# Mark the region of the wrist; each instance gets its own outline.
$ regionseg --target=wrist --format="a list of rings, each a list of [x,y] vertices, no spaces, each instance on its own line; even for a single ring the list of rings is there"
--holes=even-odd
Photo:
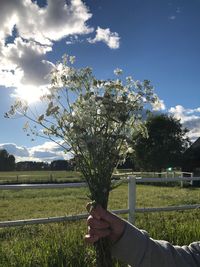
[[[122,219],[113,214],[114,218],[113,216],[113,221],[111,225],[111,231],[110,238],[113,243],[115,243],[123,236],[126,226],[126,222]]]

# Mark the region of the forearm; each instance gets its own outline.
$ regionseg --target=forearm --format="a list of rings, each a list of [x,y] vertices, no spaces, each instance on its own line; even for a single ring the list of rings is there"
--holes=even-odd
[[[120,240],[114,244],[112,250],[113,256],[124,261],[132,266],[137,267],[195,267],[200,266],[200,243],[195,243],[195,250],[190,247],[192,246],[184,247],[172,246],[171,244],[165,241],[159,241],[151,239],[146,232],[142,231],[131,225],[127,223],[124,233]]]

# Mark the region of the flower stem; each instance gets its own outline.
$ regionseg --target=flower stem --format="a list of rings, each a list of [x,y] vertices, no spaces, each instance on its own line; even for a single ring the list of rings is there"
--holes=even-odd
[[[108,238],[102,238],[97,242],[95,243],[96,259],[96,267],[113,267],[114,265],[111,254],[110,240],[109,242]]]

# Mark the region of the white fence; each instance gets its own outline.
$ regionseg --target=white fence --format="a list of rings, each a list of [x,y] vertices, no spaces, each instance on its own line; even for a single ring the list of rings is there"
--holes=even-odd
[[[136,208],[136,183],[156,183],[179,182],[187,182],[200,181],[200,177],[187,177],[165,178],[139,178],[130,175],[127,179],[123,179],[123,182],[128,182],[128,209],[114,210],[113,212],[116,214],[128,214],[128,220],[133,224],[135,220],[135,213],[138,212],[142,213],[147,212],[172,211],[196,209],[200,208],[200,204],[188,205],[175,206],[146,208]],[[82,214],[67,216],[57,217],[53,217],[34,219],[19,220],[11,221],[4,221],[0,222],[0,228],[6,227],[25,226],[23,225],[41,224],[59,222],[70,221],[74,221],[87,218],[88,214]],[[85,183],[66,183],[64,184],[33,184],[11,185],[0,185],[0,190],[13,190],[34,189],[42,189],[65,188],[72,188],[85,187],[88,185]]]

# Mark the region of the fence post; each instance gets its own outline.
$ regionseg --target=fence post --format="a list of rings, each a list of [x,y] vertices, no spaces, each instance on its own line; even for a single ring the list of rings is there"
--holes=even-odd
[[[195,177],[194,176],[193,172],[192,174],[191,172],[191,178]],[[190,181],[191,186],[193,186],[194,182],[193,184],[193,181]]]
[[[184,186],[183,181],[181,179],[181,183],[180,184],[182,189]],[[182,171],[181,176],[181,178],[185,177],[184,176]]]
[[[129,212],[128,221],[133,224],[135,223],[135,214],[136,198],[136,178],[133,176],[129,176],[128,179],[128,204]]]

